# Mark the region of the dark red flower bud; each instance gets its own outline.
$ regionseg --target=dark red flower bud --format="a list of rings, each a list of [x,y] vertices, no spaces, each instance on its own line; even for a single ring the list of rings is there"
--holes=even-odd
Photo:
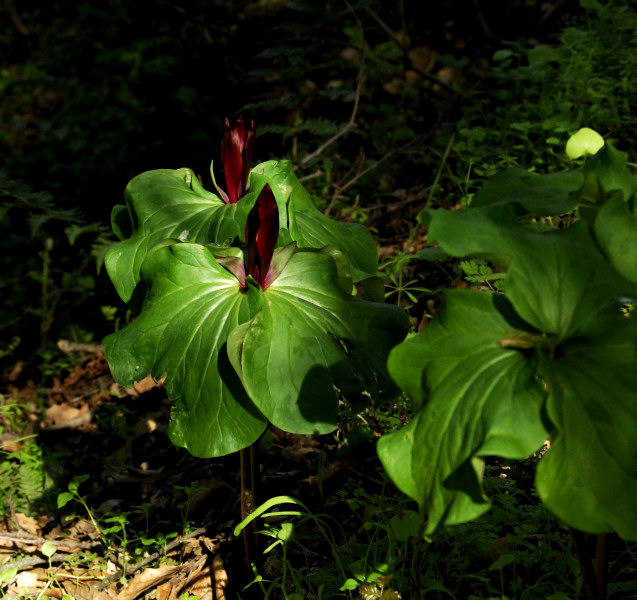
[[[236,203],[246,190],[251,165],[256,129],[255,121],[251,121],[250,130],[246,128],[241,115],[232,128],[227,117],[224,122],[224,133],[221,145],[221,157],[226,182],[227,194],[219,190],[225,203]]]
[[[265,289],[272,282],[267,278],[279,233],[279,218],[278,207],[270,186],[266,184],[259,195],[254,206],[250,212],[246,224],[245,236],[247,249],[246,275],[250,275]]]

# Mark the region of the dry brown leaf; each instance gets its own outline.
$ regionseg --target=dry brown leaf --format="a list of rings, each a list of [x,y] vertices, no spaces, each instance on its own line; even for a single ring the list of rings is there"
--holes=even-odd
[[[18,573],[13,583],[8,587],[7,592],[9,594],[25,595],[41,589],[44,585],[41,579],[43,579],[45,575],[45,570],[40,568],[29,570]]]
[[[41,534],[41,529],[36,519],[32,517],[26,515],[22,513],[16,513],[15,517],[17,521],[18,526],[25,531],[33,535],[40,536]]]
[[[69,532],[69,538],[73,540],[79,540],[87,536],[93,539],[99,536],[93,524],[88,519],[78,519],[72,523],[68,530]]]
[[[171,594],[173,586],[172,582],[167,582],[160,585],[156,588],[156,600],[168,600]]]
[[[225,589],[228,583],[228,577],[224,567],[223,561],[219,555],[215,555],[213,562],[213,567],[215,587],[216,600],[225,600]]]
[[[415,67],[425,72],[430,72],[434,67],[439,57],[439,52],[427,46],[420,46],[409,49],[408,53],[409,60]]]
[[[212,590],[213,582],[213,576],[211,570],[210,565],[206,564],[207,560],[205,557],[201,564],[201,568],[198,571],[188,578],[188,584],[180,589],[180,596],[185,592],[193,596],[197,596],[201,600],[213,600]]]
[[[53,405],[46,409],[45,425],[53,425],[70,420],[78,416],[80,412],[80,410],[65,403]]]
[[[69,579],[62,582],[64,589],[70,597],[76,600],[110,600],[110,597],[105,592],[97,590],[93,586],[74,580]]]
[[[177,572],[184,568],[184,565],[163,565],[158,568],[147,568],[133,578],[120,592],[117,597],[117,600],[133,600],[147,590],[164,582],[171,577]]]

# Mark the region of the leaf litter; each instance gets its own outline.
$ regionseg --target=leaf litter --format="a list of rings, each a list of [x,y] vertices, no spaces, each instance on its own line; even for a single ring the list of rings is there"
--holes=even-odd
[[[61,599],[66,596],[82,600],[132,600],[138,597],[172,600],[184,594],[210,600],[231,597],[255,577],[244,569],[242,541],[231,536],[239,517],[239,466],[237,455],[201,460],[172,445],[166,433],[171,407],[161,383],[147,378],[126,389],[113,382],[100,346],[74,354],[77,363],[64,378],[53,378],[47,387],[37,387],[27,364],[2,375],[2,404],[16,403],[21,407],[19,423],[0,416],[0,439],[4,461],[20,460],[39,449],[36,467],[51,484],[26,498],[27,511],[16,510],[21,481],[15,481],[0,496],[7,508],[0,524],[0,576],[5,598],[46,596]],[[365,469],[374,452],[368,447],[361,457],[334,458],[336,444],[333,436],[293,435],[271,427],[261,448],[260,501],[285,491],[313,505],[327,487],[337,489],[350,474]],[[70,502],[59,510],[55,500],[75,476],[89,474],[78,490],[102,531],[97,530],[79,502]],[[308,556],[323,564],[325,552],[314,552],[308,547]],[[49,559],[43,552],[43,545],[52,543],[56,549]]]

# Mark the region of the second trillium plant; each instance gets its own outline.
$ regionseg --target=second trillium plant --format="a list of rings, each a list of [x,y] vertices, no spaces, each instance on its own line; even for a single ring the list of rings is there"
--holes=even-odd
[[[168,396],[175,401],[169,433],[173,442],[200,457],[220,456],[247,447],[259,437],[269,422],[290,433],[326,433],[335,429],[339,393],[346,398],[391,398],[397,390],[385,370],[389,351],[407,335],[408,316],[398,307],[352,296],[353,282],[377,279],[377,253],[370,233],[360,225],[335,222],[320,214],[286,162],[270,161],[249,170],[255,131],[253,122],[248,130],[240,118],[233,129],[226,122],[222,152],[227,192],[217,188],[221,197],[205,191],[189,169],[149,171],[132,180],[125,192],[127,205],[113,210],[113,226],[121,241],[107,254],[106,267],[122,299],[139,314],[130,326],[104,339],[105,353],[116,381],[128,386],[150,374],[157,379],[164,377]]]

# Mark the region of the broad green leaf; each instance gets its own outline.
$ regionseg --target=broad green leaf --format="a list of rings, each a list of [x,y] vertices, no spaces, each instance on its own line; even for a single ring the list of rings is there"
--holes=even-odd
[[[579,191],[584,181],[584,176],[580,171],[576,171],[547,174],[534,173],[517,167],[513,167],[496,175],[477,191],[471,203],[471,208],[496,205],[517,204],[521,206],[525,212],[541,216],[558,215],[571,211],[578,205]]]
[[[408,320],[405,312],[395,306],[359,300],[343,289],[348,287],[339,282],[336,265],[330,253],[302,249],[291,258],[282,274],[264,293],[264,305],[254,318],[233,331],[228,341],[228,354],[249,395],[260,410],[274,425],[287,431],[302,433],[326,433],[336,427],[337,401],[335,387],[347,398],[365,391],[375,396],[391,396],[396,389],[385,374],[385,361],[390,349],[404,338],[408,328]]]
[[[172,239],[204,244],[229,245],[244,241],[246,218],[264,184],[269,183],[279,206],[281,229],[277,246],[281,247],[296,240],[299,247],[321,248],[330,245],[339,249],[349,261],[355,281],[374,276],[377,270],[377,250],[371,234],[363,225],[338,222],[323,215],[314,205],[308,193],[295,176],[290,161],[270,161],[255,167],[250,175],[249,190],[236,204],[226,204],[217,196],[205,190],[190,169],[168,170],[155,170],[144,173],[131,180],[125,191],[126,206],[116,206],[112,213],[112,228],[122,241],[108,251],[105,262],[107,270],[121,298],[135,309],[141,304],[146,290],[139,284],[141,266],[148,252],[158,243]]]
[[[527,351],[503,346],[500,342],[525,324],[516,319],[506,299],[489,293],[460,290],[447,291],[435,318],[423,332],[396,347],[390,354],[389,371],[402,388],[409,381],[408,389],[420,381],[425,403],[416,403],[419,411],[406,429],[380,439],[378,449],[381,460],[394,481],[423,507],[427,517],[426,534],[440,527],[470,520],[487,511],[490,505],[481,488],[484,456],[491,455],[513,458],[523,458],[539,448],[548,436],[541,414],[545,393],[535,378],[535,360],[527,358]]]
[[[369,231],[363,225],[336,221],[326,216],[318,210],[312,201],[309,194],[296,177],[290,161],[268,161],[254,168],[253,173],[263,173],[269,182],[278,200],[277,192],[282,194],[288,210],[289,228],[292,240],[297,241],[300,248],[321,248],[329,245],[338,249],[350,260],[354,282],[377,274],[377,251],[375,243]]]
[[[174,170],[155,170],[143,173],[131,180],[125,191],[126,207],[114,207],[112,218],[114,231],[121,237],[129,236],[107,252],[105,262],[107,270],[121,298],[126,302],[140,302],[143,293],[137,294],[140,298],[132,297],[140,280],[141,266],[148,252],[158,243],[173,237],[190,242],[223,244],[242,238],[248,213],[253,204],[257,194],[253,192],[239,203],[227,206],[220,198],[204,189],[190,169]]]
[[[607,258],[619,273],[631,281],[637,282],[637,219],[630,210],[628,203],[623,200],[622,195],[617,193],[601,206],[593,227],[596,239]]]
[[[437,243],[452,256],[487,255],[497,264],[508,269],[507,296],[522,319],[540,331],[565,339],[593,327],[597,316],[618,310],[621,305],[637,297],[637,286],[618,275],[601,254],[589,233],[585,223],[578,223],[565,230],[557,230],[541,233],[532,231],[517,223],[509,211],[495,207],[488,207],[461,211],[432,210],[429,240]]]
[[[539,493],[546,506],[569,525],[593,533],[616,532],[624,539],[637,540],[637,403],[637,355],[636,351],[637,325],[633,319],[616,316],[607,328],[608,334],[589,339],[575,340],[563,344],[557,358],[544,357],[540,372],[549,390],[547,413],[555,428],[548,451],[539,463],[536,482]]]
[[[252,443],[263,431],[266,418],[283,429],[298,433],[331,431],[336,425],[336,385],[347,398],[365,392],[378,396],[395,394],[395,387],[386,374],[385,361],[391,347],[403,339],[408,327],[408,317],[398,307],[359,300],[342,288],[352,289],[340,280],[333,250],[295,250],[289,245],[283,270],[265,293],[251,278],[246,278],[247,288],[241,288],[235,276],[221,265],[239,260],[238,250],[178,242],[157,244],[144,261],[140,277],[149,289],[140,315],[131,325],[105,339],[105,352],[115,380],[127,386],[151,373],[157,380],[166,375],[165,386],[170,398],[176,401],[169,432],[172,441],[198,456],[216,456],[236,451]]]
[[[170,398],[176,401],[169,430],[170,437],[176,445],[185,447],[194,455],[204,457],[224,455],[245,447],[255,441],[265,428],[265,420],[245,393],[227,357],[226,344],[228,336],[234,328],[253,317],[261,304],[263,293],[251,288],[248,293],[241,293],[236,278],[219,264],[206,247],[188,243],[179,243],[160,247],[148,254],[142,268],[142,277],[150,286],[140,315],[132,324],[104,340],[105,352],[115,380],[127,387],[151,373],[156,380],[166,376],[165,387]]]
[[[377,452],[384,468],[400,491],[423,505],[423,494],[421,488],[421,474],[413,469],[414,456],[417,452],[414,447],[414,434],[425,417],[425,412],[421,410],[415,413],[409,423],[398,431],[381,436],[377,444]],[[390,366],[391,374],[395,374]]]
[[[618,190],[622,192],[623,200],[628,201],[637,191],[637,182],[627,166],[628,162],[627,154],[616,149],[610,144],[606,143],[602,149],[585,164],[583,169],[585,176],[594,175],[598,182],[599,187],[603,195],[606,196],[612,192]],[[603,202],[607,199],[603,197],[599,199]]]
[[[510,254],[514,257],[508,272],[507,295],[520,317],[544,333],[555,335],[560,339],[585,335],[598,328],[606,315],[619,314],[619,308],[632,298],[637,298],[637,286],[618,275],[600,253],[590,235],[586,223],[580,222],[565,230],[553,231],[542,234],[530,233],[517,241]]]
[[[415,511],[411,510],[405,510],[391,518],[389,523],[394,535],[398,541],[408,541],[414,537],[418,537],[418,534],[423,524],[423,520],[421,515]]]

